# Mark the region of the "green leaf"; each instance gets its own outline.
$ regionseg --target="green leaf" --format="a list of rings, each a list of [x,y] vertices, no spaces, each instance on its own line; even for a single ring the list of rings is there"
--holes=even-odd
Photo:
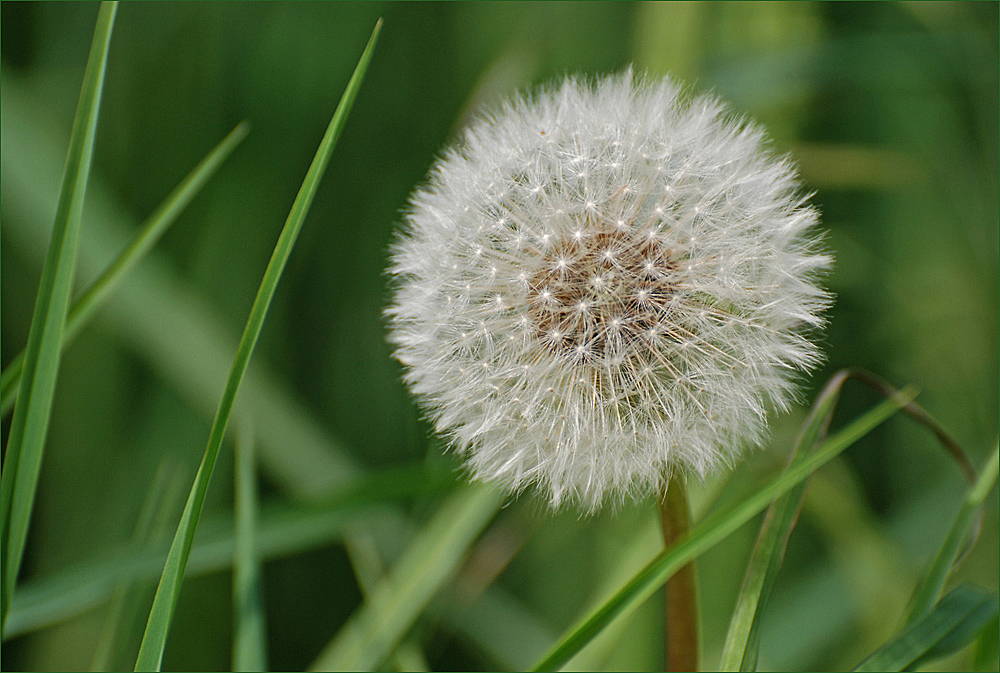
[[[210,434],[207,447],[169,553],[150,613],[136,665],[136,670],[159,670],[170,625],[179,595],[197,524],[236,396],[261,330],[278,282],[301,228],[370,62],[381,25],[379,21],[351,78],[322,140],[285,223],[261,283],[235,356]]]
[[[345,526],[382,524],[399,510],[389,508],[389,503],[417,495],[432,495],[455,486],[453,469],[432,469],[422,463],[381,471],[356,480],[320,504],[302,505],[277,504],[262,507],[256,534],[257,554],[263,560],[286,557],[341,541]],[[169,546],[116,547],[64,570],[24,583],[13,600],[5,640],[48,626],[80,614],[109,599],[119,582],[158,580]],[[232,566],[235,546],[233,516],[216,514],[201,522],[186,572],[192,576],[226,569]]]
[[[267,671],[266,635],[260,560],[256,550],[255,533],[258,504],[255,470],[253,437],[249,430],[241,427],[236,438],[235,463],[235,500],[234,507],[235,529],[235,544],[233,564],[233,601],[234,629],[232,667],[233,671]]]
[[[396,646],[439,589],[452,577],[474,541],[497,512],[502,501],[495,491],[483,485],[474,484],[462,488],[446,501],[427,525],[421,530],[385,579],[374,588],[369,599],[359,607],[311,665],[309,670],[376,670]]]
[[[927,614],[940,595],[959,555],[962,543],[966,540],[985,499],[997,481],[1000,468],[1000,445],[992,454],[985,468],[969,491],[946,537],[927,574],[916,590],[906,621],[908,625]]]
[[[966,645],[985,626],[998,615],[998,599],[996,593],[988,594],[966,585],[958,587],[942,599],[934,609],[912,624],[862,662],[854,671],[901,671],[913,668],[932,659],[942,657],[956,652]]]
[[[792,465],[780,475],[733,507],[710,515],[693,527],[688,537],[671,548],[664,551],[652,560],[614,595],[566,633],[544,658],[533,667],[534,671],[557,670],[614,620],[633,609],[659,589],[676,571],[736,530],[765,508],[773,499],[787,492],[821,466],[850,446],[898,410],[913,396],[913,391],[904,391],[899,397],[884,401],[830,438],[815,452]]]
[[[140,262],[166,232],[192,200],[249,132],[249,123],[243,122],[232,130],[184,179],[166,198],[142,225],[140,231],[129,244],[107,268],[73,303],[67,316],[61,346],[64,350],[94,314],[112,294],[117,286],[133,267]],[[20,388],[25,353],[21,351],[0,374],[0,414],[5,415],[13,406]]]
[[[154,248],[115,293],[115,299],[101,310],[102,329],[137,356],[167,386],[210,423],[214,417],[239,336],[219,316],[215,306],[177,272],[170,260]],[[255,357],[242,384],[233,419],[245,418],[254,422],[260,469],[281,492],[298,501],[319,499],[361,475],[361,466],[351,452],[303,405],[289,385],[262,361]],[[3,84],[0,119],[3,141],[0,145],[5,245],[9,239],[20,255],[41,265],[52,223],[61,172],[60,147],[65,144],[37,98],[16,78],[0,67]],[[118,202],[112,190],[102,185],[98,176],[91,177],[83,224],[89,234],[81,240],[78,265],[91,277],[97,276],[130,240],[139,224]]]
[[[981,630],[974,649],[972,671],[989,671],[996,670],[998,657],[1000,653],[1000,615],[985,625]]]
[[[370,531],[354,525],[345,532],[343,542],[364,600],[370,600],[373,592],[383,578],[384,570],[375,538]],[[390,669],[398,671],[427,671],[431,669],[416,638],[411,636],[400,643],[388,662]]]
[[[25,353],[23,381],[24,395],[15,408],[0,480],[0,541],[3,561],[2,594],[2,629],[5,625],[22,559],[39,475],[60,360],[61,344],[75,270],[83,206],[90,170],[94,141],[110,41],[117,5],[113,2],[101,5],[74,120],[51,241],[43,269]]]
[[[117,577],[118,581],[113,593],[91,665],[92,671],[115,671],[129,665],[136,655],[127,649],[138,642],[141,631],[137,631],[151,595],[155,576],[150,576],[137,581],[125,575]],[[150,488],[145,497],[132,537],[132,545],[137,549],[160,545],[168,539],[172,528],[171,522],[179,509],[182,501],[187,477],[178,459],[172,457],[162,462],[157,470]],[[10,624],[14,623],[16,603]]]
[[[767,511],[751,556],[731,620],[719,666],[722,671],[755,670],[758,652],[760,619],[781,565],[787,544],[801,508],[808,482],[804,479],[787,494],[774,501]],[[817,442],[826,431],[844,383],[849,377],[849,372],[838,372],[824,387],[814,403],[790,455],[790,465],[800,460]]]

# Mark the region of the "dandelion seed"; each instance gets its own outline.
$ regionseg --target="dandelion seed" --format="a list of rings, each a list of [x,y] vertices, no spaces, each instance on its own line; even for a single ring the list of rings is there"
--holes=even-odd
[[[751,123],[733,119],[716,100],[702,96],[686,104],[672,81],[649,82],[629,72],[590,83],[570,78],[553,90],[514,100],[497,114],[474,123],[438,163],[427,184],[413,195],[405,229],[395,244],[391,269],[397,285],[388,313],[396,356],[406,367],[406,380],[437,427],[465,457],[473,477],[500,482],[516,492],[534,482],[556,506],[569,501],[591,512],[605,503],[661,490],[671,474],[681,471],[703,475],[763,439],[768,404],[783,410],[794,393],[794,374],[814,368],[820,353],[806,337],[830,300],[816,281],[830,264],[813,233],[818,214],[803,202],[792,166],[764,150],[764,133]],[[622,136],[629,136],[631,151],[620,149]]]

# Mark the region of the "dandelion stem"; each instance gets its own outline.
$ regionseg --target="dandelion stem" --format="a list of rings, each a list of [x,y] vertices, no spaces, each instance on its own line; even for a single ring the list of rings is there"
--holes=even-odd
[[[698,671],[699,646],[698,625],[698,601],[694,561],[680,569],[664,586],[664,671]],[[689,533],[691,526],[691,517],[687,491],[682,477],[675,474],[670,478],[660,502],[661,527],[665,546],[668,550]]]

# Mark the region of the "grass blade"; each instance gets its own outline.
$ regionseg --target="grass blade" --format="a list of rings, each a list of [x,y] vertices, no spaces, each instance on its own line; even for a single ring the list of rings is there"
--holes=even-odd
[[[392,651],[443,584],[452,576],[474,541],[497,512],[502,501],[498,493],[484,485],[474,484],[459,490],[442,505],[434,517],[416,537],[386,578],[372,591],[371,598],[363,603],[310,666],[310,670],[376,670]]]
[[[755,670],[759,643],[758,629],[762,612],[774,583],[789,539],[799,514],[808,482],[804,480],[785,495],[774,501],[768,509],[752,553],[731,620],[719,666],[722,671]],[[849,377],[849,372],[838,372],[825,386],[815,401],[790,455],[789,464],[794,463],[807,453],[825,433],[830,421],[844,383]]]
[[[120,670],[134,659],[134,649],[141,634],[135,627],[139,626],[149,596],[143,596],[153,588],[149,578],[142,582],[121,577],[113,593],[91,665],[91,671],[113,671]],[[170,522],[176,515],[187,479],[180,463],[173,460],[165,460],[158,468],[145,499],[132,535],[132,543],[136,549],[157,545],[168,538],[172,527]]]
[[[364,600],[370,600],[373,592],[383,578],[384,569],[374,536],[367,530],[357,527],[353,527],[344,533],[344,546],[347,553]],[[399,644],[388,663],[391,669],[397,671],[430,671],[431,669],[416,639],[412,635]]]
[[[384,522],[399,512],[389,505],[405,498],[438,494],[455,486],[455,476],[452,469],[430,469],[423,463],[376,473],[358,480],[322,504],[300,505],[279,504],[262,507],[256,533],[257,554],[262,561],[285,557],[340,542],[347,525],[371,526]],[[5,640],[46,627],[78,615],[108,600],[118,583],[124,581],[156,581],[161,573],[169,546],[165,544],[149,548],[117,547],[59,572],[23,583],[12,604]],[[201,522],[186,572],[191,576],[225,570],[232,566],[235,546],[233,517],[226,515],[214,515]]]
[[[215,306],[177,272],[172,263],[154,247],[101,311],[101,329],[144,361],[164,384],[172,388],[210,423],[214,417],[239,336],[219,316]],[[254,420],[261,471],[290,498],[301,500],[320,498],[350,482],[361,470],[356,460],[301,403],[286,382],[278,376],[259,358],[255,358],[242,384],[233,419]],[[4,211],[3,234],[24,257],[42,264],[55,211],[61,167],[61,147],[65,145],[39,101],[1,68],[5,91],[0,100],[2,138],[0,157]],[[90,183],[83,224],[89,234],[81,240],[78,264],[90,277],[96,277],[129,242],[140,224],[95,175]]]
[[[234,629],[232,667],[233,671],[267,671],[266,636],[260,568],[261,564],[256,550],[255,533],[258,508],[253,439],[250,431],[241,427],[236,439],[235,462],[235,490],[234,517],[235,521],[233,571]]]
[[[15,408],[0,480],[0,541],[3,561],[2,592],[2,629],[5,625],[26,542],[28,527],[40,470],[60,358],[60,348],[74,276],[85,192],[90,171],[94,141],[110,41],[117,5],[113,2],[101,5],[74,120],[51,241],[43,269],[28,339],[24,363],[24,396]]]
[[[825,442],[817,451],[792,465],[780,475],[735,506],[711,515],[693,527],[689,536],[678,544],[658,555],[613,596],[565,634],[546,656],[533,667],[534,671],[556,670],[562,666],[610,623],[648,598],[662,586],[673,573],[739,528],[767,506],[775,498],[787,492],[817,469],[847,448],[901,408],[913,395],[913,391],[904,391],[898,398],[886,400],[858,418]]]
[[[1000,468],[1000,445],[993,452],[986,466],[976,482],[969,491],[928,573],[917,589],[905,624],[911,624],[927,614],[939,597],[959,555],[960,548],[974,526],[975,518],[987,496],[997,482]]]
[[[192,200],[249,132],[249,124],[243,121],[229,133],[184,179],[166,198],[142,225],[138,234],[108,267],[74,302],[67,316],[61,344],[62,349],[67,347],[93,314],[111,295],[117,286],[133,267],[147,254],[166,232]],[[0,415],[6,415],[13,406],[20,388],[25,353],[21,351],[0,374]]]
[[[759,647],[759,626],[761,616],[781,566],[791,533],[795,526],[805,498],[808,481],[803,481],[769,507],[753,550],[731,621],[720,663],[720,670],[755,671]],[[843,386],[848,379],[854,378],[886,397],[897,396],[897,391],[881,378],[862,369],[853,368],[838,371],[824,387],[813,406],[789,458],[790,463],[799,460],[824,439]],[[902,407],[905,414],[932,432],[969,480],[975,482],[975,471],[964,451],[930,414],[914,401]]]
[[[136,670],[159,670],[169,628],[179,595],[184,573],[200,514],[240,383],[244,375],[282,272],[300,231],[321,179],[357,94],[371,58],[381,24],[379,20],[351,78],[322,140],[285,223],[261,283],[235,356],[210,434],[204,456],[175,536],[154,600],[136,664]]]
[[[956,652],[966,644],[999,613],[997,594],[988,594],[963,584],[942,599],[934,609],[912,624],[861,663],[854,671],[897,671],[910,670],[924,662]]]

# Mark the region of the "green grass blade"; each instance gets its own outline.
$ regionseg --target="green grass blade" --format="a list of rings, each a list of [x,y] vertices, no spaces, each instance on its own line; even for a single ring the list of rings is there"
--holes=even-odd
[[[971,670],[976,671],[992,671],[997,669],[996,663],[1000,654],[1000,616],[993,619],[982,628],[975,645]]]
[[[299,505],[280,504],[262,506],[256,533],[257,554],[262,561],[290,556],[342,541],[345,527],[352,525],[371,526],[383,523],[399,512],[389,504],[415,496],[438,496],[456,485],[452,469],[430,468],[422,463],[378,472],[358,480],[321,504]],[[118,583],[124,581],[157,581],[162,571],[169,545],[114,548],[58,572],[25,583],[20,587],[12,605],[5,640],[46,627],[78,615],[108,600]],[[232,516],[217,514],[206,518],[200,525],[188,564],[187,575],[192,576],[230,569],[234,555],[234,522]]]
[[[922,663],[957,652],[998,615],[998,600],[996,594],[988,594],[963,584],[942,599],[934,609],[909,626],[860,664],[854,671],[896,671],[911,670]]]
[[[753,550],[730,623],[719,665],[721,671],[755,670],[759,643],[760,617],[774,583],[805,495],[807,481],[802,481],[787,494],[774,501],[769,507]],[[828,425],[838,400],[843,384],[849,377],[848,372],[840,372],[831,379],[818,396],[793,448],[789,463],[799,461],[816,443]]]
[[[969,490],[962,506],[928,572],[917,589],[906,620],[906,624],[911,624],[927,614],[938,599],[957,559],[963,542],[967,538],[985,498],[997,482],[1000,468],[1000,445],[994,451],[986,466],[975,484]]]
[[[236,438],[235,463],[234,544],[233,575],[233,600],[234,630],[232,664],[233,671],[267,671],[266,637],[260,560],[256,551],[255,531],[257,523],[258,496],[256,482],[253,438],[250,431],[241,427]]]
[[[144,601],[144,594],[153,587],[148,581],[136,581],[126,578],[120,578],[112,596],[102,630],[98,640],[91,666],[91,671],[111,671],[120,670],[134,659],[134,651],[128,652],[128,647],[133,647],[141,633],[134,630],[139,626],[148,598]],[[160,465],[144,500],[132,537],[134,548],[138,549],[157,545],[167,539],[172,528],[171,521],[175,516],[181,500],[187,478],[181,465],[177,460],[165,460]]]
[[[166,232],[201,189],[216,172],[249,132],[249,124],[243,121],[229,133],[184,179],[166,198],[142,225],[139,232],[129,244],[107,268],[73,303],[67,316],[61,345],[63,349],[68,346],[94,313],[110,296],[121,281],[136,264],[141,261]],[[6,415],[13,406],[20,388],[24,356],[23,350],[8,365],[0,375],[0,415]]]
[[[383,578],[384,569],[374,536],[368,530],[357,527],[353,527],[344,534],[344,545],[364,600],[370,600],[373,592]],[[388,663],[390,668],[397,671],[430,671],[431,667],[427,662],[419,643],[412,635],[399,644]]]
[[[502,501],[498,493],[484,485],[474,484],[458,490],[443,504],[430,522],[423,528],[385,579],[372,591],[371,598],[359,607],[311,665],[309,670],[376,670],[394,649],[436,593],[455,572],[472,544],[499,509]]]
[[[44,264],[26,349],[23,382],[25,394],[15,408],[0,480],[0,541],[3,561],[2,592],[2,629],[5,625],[26,542],[28,527],[40,470],[60,358],[60,347],[74,277],[83,206],[91,161],[111,35],[118,3],[103,3],[100,9],[73,125],[56,216],[48,253]]]
[[[828,440],[815,452],[792,465],[780,475],[733,507],[710,515],[693,527],[689,536],[678,544],[658,555],[614,595],[583,620],[568,631],[543,659],[533,667],[534,672],[559,669],[609,624],[647,599],[662,586],[673,573],[739,528],[766,507],[771,501],[787,492],[821,466],[850,446],[898,410],[913,396],[913,391],[905,391],[899,397],[885,401],[861,416]]]
[[[153,604],[136,664],[136,670],[159,670],[168,632],[182,584],[184,572],[210,480],[240,384],[244,375],[282,272],[300,231],[321,179],[357,94],[371,58],[381,24],[379,20],[351,78],[322,140],[285,223],[261,283],[235,356],[210,434],[208,444],[170,551]]]
[[[219,317],[215,306],[177,272],[170,261],[155,247],[101,311],[102,329],[144,361],[151,371],[210,423],[214,417],[239,336]],[[260,469],[287,496],[299,500],[322,497],[358,476],[361,468],[353,456],[298,399],[287,383],[256,357],[241,387],[233,419],[247,418],[255,423]],[[21,256],[41,266],[54,216],[65,143],[38,99],[0,66],[4,89],[0,102],[0,133],[4,139],[0,147],[5,246],[10,241]],[[92,176],[83,222],[88,234],[81,241],[78,264],[89,277],[96,277],[132,238],[140,223],[117,201],[112,191]]]

